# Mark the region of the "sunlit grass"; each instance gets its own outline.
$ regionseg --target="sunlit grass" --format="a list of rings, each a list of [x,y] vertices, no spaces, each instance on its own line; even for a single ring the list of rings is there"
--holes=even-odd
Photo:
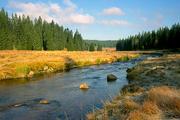
[[[28,77],[30,72],[34,75],[36,74],[40,74],[46,72],[50,72],[63,71],[68,70],[75,67],[80,67],[99,64],[110,63],[117,61],[126,61],[132,58],[140,56],[139,55],[139,54],[135,52],[121,52],[111,51],[93,52],[85,51],[81,52],[79,51],[75,52],[61,51],[0,51],[0,80],[2,79],[6,79],[24,77]]]

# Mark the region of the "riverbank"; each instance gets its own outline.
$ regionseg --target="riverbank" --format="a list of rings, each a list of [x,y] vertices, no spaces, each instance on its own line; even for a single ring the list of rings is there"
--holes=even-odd
[[[82,67],[92,65],[102,64],[115,62],[118,61],[126,61],[133,58],[138,57],[140,53],[138,52],[124,52],[106,51],[92,52],[84,51],[80,52],[76,51],[77,52],[59,51],[0,51],[0,80],[8,79],[23,78],[30,78],[37,75],[48,73],[57,72],[61,72],[69,70],[76,67]]]
[[[180,60],[180,54],[170,53],[172,54],[166,54],[161,57],[155,58],[149,58],[132,68],[127,70],[128,74],[127,76],[129,80],[129,84],[123,87],[120,94],[110,102],[105,102],[104,108],[96,111],[87,115],[87,120],[103,120],[101,119],[108,120],[120,120],[118,119],[125,120],[148,120],[171,119],[179,119],[180,117]]]

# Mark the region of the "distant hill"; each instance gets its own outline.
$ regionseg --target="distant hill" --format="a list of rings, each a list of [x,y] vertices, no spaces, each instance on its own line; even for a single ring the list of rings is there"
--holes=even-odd
[[[98,40],[83,40],[87,43],[90,44],[94,44],[98,46],[102,46],[104,48],[115,48],[118,41],[114,40],[106,40],[102,41]]]

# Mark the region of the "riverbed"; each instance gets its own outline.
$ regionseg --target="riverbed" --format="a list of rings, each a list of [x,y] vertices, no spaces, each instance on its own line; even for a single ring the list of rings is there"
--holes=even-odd
[[[126,72],[127,68],[130,68],[140,61],[146,58],[148,56],[143,56],[140,58],[131,60],[127,62],[118,62],[110,64],[97,65],[88,67],[80,68],[73,69],[68,72],[61,73],[51,74],[46,75],[29,79],[5,80],[0,82],[0,119],[3,120],[58,120],[62,119],[75,120],[85,119],[87,113],[92,112],[92,111],[103,107],[103,103],[107,100],[110,100],[118,94],[120,90],[124,85],[128,84],[128,80],[126,78],[127,74]],[[114,74],[119,78],[114,82],[107,82],[106,78],[108,74]],[[83,90],[79,89],[79,84],[85,82],[91,87],[87,90]],[[41,104],[38,102],[42,100],[45,99],[49,101],[49,104]]]

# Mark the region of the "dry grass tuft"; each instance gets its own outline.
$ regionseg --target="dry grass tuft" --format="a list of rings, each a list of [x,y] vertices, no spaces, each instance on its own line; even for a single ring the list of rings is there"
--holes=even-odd
[[[161,86],[163,87],[157,87],[150,89],[150,90],[147,95],[147,99],[155,103],[156,103],[157,106],[164,112],[165,116],[171,117],[180,118],[180,91],[178,90],[176,90],[172,88],[170,88],[166,86]]]
[[[158,118],[159,120],[160,111],[158,107],[157,108],[156,104],[150,101],[145,101],[142,106],[140,106],[133,111],[129,112],[129,114],[125,115],[128,117],[124,119],[128,120],[150,120]]]
[[[131,112],[128,116],[126,120],[149,120],[147,116],[145,116],[147,115],[138,110]]]
[[[150,89],[149,93],[148,91],[148,96],[147,96],[149,100],[155,102],[160,108],[165,109],[176,109],[180,110],[180,92],[172,88],[170,88],[166,86],[161,86],[163,87],[157,87]]]
[[[149,115],[158,114],[160,111],[158,107],[154,102],[150,101],[145,101],[143,104],[143,105],[141,109],[142,112]]]
[[[126,114],[139,108],[141,106],[135,102],[131,99],[126,99],[122,101],[124,102],[121,103],[123,103],[120,109],[122,109],[121,112],[125,114]]]

